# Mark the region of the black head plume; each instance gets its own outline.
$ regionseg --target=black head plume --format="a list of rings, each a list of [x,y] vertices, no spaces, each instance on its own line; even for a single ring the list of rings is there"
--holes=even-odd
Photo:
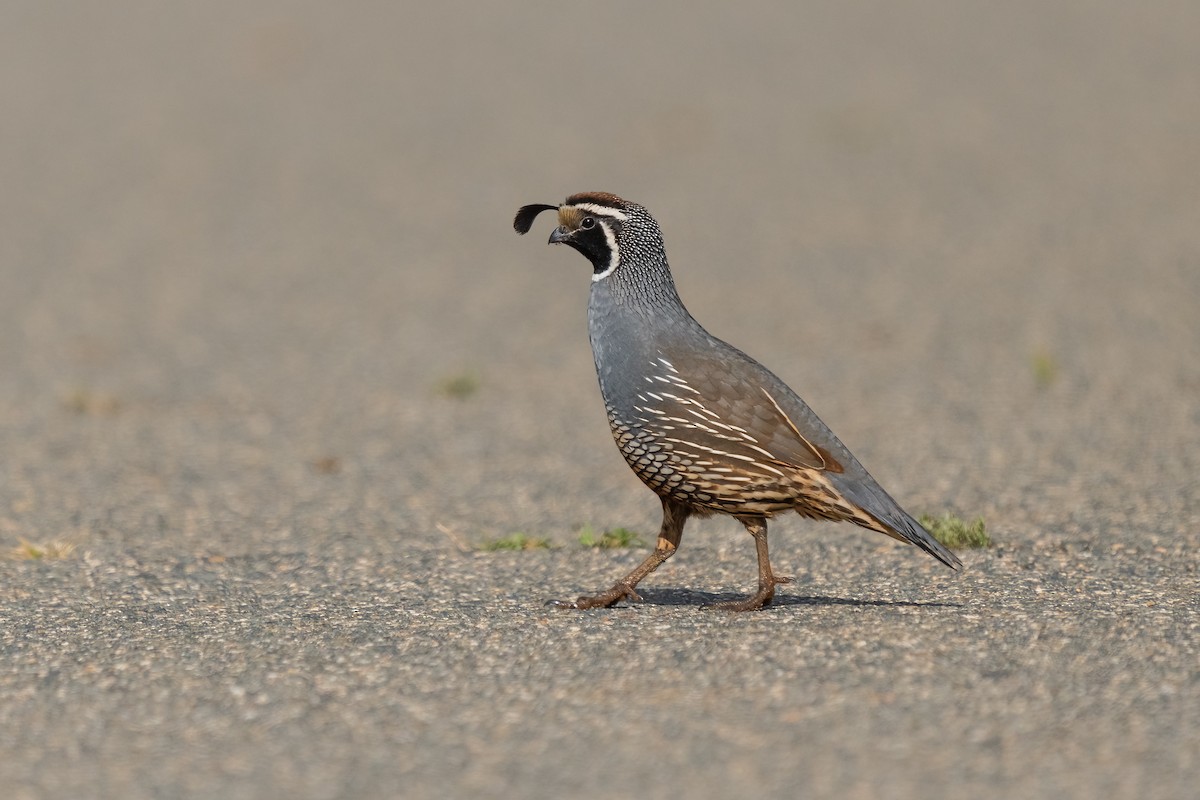
[[[532,204],[521,207],[514,219],[513,226],[517,233],[524,234],[529,231],[534,220],[541,212],[549,210],[557,210],[558,206],[543,204]]]

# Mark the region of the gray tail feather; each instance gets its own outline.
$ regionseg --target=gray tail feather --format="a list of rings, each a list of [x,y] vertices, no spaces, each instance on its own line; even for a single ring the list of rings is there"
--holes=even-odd
[[[952,569],[957,569],[962,566],[961,560],[933,537],[921,524],[905,511],[877,484],[867,476],[867,481],[846,482],[838,488],[853,502],[880,525],[880,531],[916,546]]]
[[[885,518],[870,512],[868,513],[900,538],[918,547],[952,569],[959,569],[962,565],[961,560],[932,536],[922,525],[898,507]]]

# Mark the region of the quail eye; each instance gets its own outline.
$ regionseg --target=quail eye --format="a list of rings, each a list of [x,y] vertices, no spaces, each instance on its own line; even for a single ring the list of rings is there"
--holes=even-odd
[[[595,219],[592,217],[584,217],[580,223],[580,229],[590,229],[594,227],[596,223]]]

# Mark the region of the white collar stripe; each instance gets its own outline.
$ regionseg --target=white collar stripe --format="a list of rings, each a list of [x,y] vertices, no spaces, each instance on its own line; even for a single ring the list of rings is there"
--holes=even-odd
[[[576,208],[594,214],[611,218],[621,221],[627,221],[628,217],[625,213],[613,208],[591,203],[576,203],[567,207]]]
[[[603,231],[610,254],[610,259],[607,268],[601,272],[593,274],[592,281],[597,282],[607,277],[613,273],[619,264],[619,249],[613,232],[609,226],[601,222],[599,226]]]

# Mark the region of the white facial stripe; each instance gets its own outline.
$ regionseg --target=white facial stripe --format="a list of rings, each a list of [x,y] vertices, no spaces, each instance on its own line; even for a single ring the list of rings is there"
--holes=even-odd
[[[599,273],[594,273],[591,281],[596,282],[605,278],[612,274],[617,267],[619,262],[619,249],[614,235],[612,230],[607,223],[601,220],[599,225],[605,236],[610,253],[610,260],[606,269]],[[584,204],[580,206],[591,204]]]
[[[621,221],[627,221],[628,217],[625,213],[612,208],[591,203],[577,203],[566,207],[571,208],[576,208],[596,215],[609,217]]]

